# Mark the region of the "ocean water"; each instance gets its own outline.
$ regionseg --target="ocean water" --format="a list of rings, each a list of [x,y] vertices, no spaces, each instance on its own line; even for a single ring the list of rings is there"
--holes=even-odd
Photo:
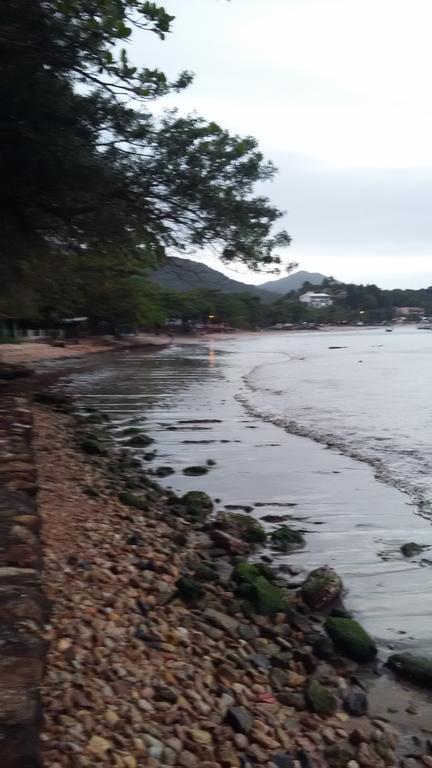
[[[379,641],[385,653],[390,648],[409,648],[429,655],[432,637],[431,607],[432,597],[432,410],[430,387],[432,368],[432,333],[413,329],[378,330],[356,329],[337,332],[269,333],[175,345],[151,355],[136,351],[86,361],[83,371],[70,373],[64,382],[82,405],[95,405],[110,414],[113,435],[120,444],[125,423],[140,426],[155,440],[156,459],[148,465],[141,449],[134,449],[146,467],[171,466],[175,472],[160,482],[180,493],[194,488],[207,491],[222,511],[227,505],[249,505],[257,519],[269,514],[289,515],[288,523],[305,531],[306,547],[288,556],[275,556],[274,563],[289,562],[304,573],[327,562],[344,577],[347,605]],[[413,540],[427,547],[420,556],[408,559],[401,554],[400,545]],[[191,478],[182,472],[189,465],[205,464],[209,459],[216,463],[205,476]]]
[[[278,339],[273,337],[267,349],[275,351],[275,359],[255,366],[243,377],[249,390],[246,400],[260,414],[284,426],[294,433],[306,435],[325,444],[336,446],[347,455],[370,462],[379,477],[412,494],[427,515],[432,509],[432,333],[414,328],[396,328],[391,334],[382,330],[358,330],[327,333],[294,334]]]

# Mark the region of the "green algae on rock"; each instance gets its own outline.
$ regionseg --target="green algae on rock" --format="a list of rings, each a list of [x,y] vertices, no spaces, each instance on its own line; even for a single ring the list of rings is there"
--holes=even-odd
[[[262,525],[255,519],[245,514],[229,512],[231,513],[225,513],[218,523],[220,527],[228,529],[231,534],[249,543],[260,543],[264,544],[266,541],[266,533]]]
[[[286,590],[272,584],[263,576],[258,576],[250,586],[247,595],[248,601],[251,606],[253,611],[259,614],[268,616],[285,612],[291,607],[295,598]]]
[[[342,592],[343,584],[341,579],[337,573],[330,567],[324,566],[311,571],[301,589],[303,598],[310,608],[314,610],[325,608],[335,601]]]
[[[322,715],[333,715],[337,708],[337,699],[328,687],[323,686],[317,679],[311,679],[306,689],[305,695],[307,703],[311,710],[316,713]]]
[[[409,653],[403,653],[401,654],[394,654],[389,657],[386,663],[389,668],[404,678],[423,687],[432,688],[432,659],[413,655]]]
[[[148,504],[145,498],[136,495],[129,491],[122,491],[119,495],[120,502],[128,506],[136,508],[144,511],[148,509]]]
[[[199,491],[189,491],[179,499],[179,503],[184,511],[185,516],[196,522],[203,522],[213,509],[213,503],[210,497],[205,492]]]
[[[357,621],[351,618],[333,617],[327,618],[324,626],[328,634],[338,648],[351,658],[360,662],[366,662],[371,660],[375,657],[377,650],[375,643],[369,635]]]
[[[305,540],[302,532],[287,525],[283,525],[271,532],[270,537],[271,543],[273,548],[286,552],[305,545]]]
[[[187,603],[194,603],[199,601],[205,594],[205,590],[203,586],[192,578],[187,576],[182,576],[176,583],[177,590],[180,597]]]

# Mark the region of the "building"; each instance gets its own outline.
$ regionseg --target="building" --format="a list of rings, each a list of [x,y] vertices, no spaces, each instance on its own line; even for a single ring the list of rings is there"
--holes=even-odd
[[[306,292],[299,297],[299,301],[311,307],[316,308],[323,308],[327,307],[332,306],[333,302],[333,298],[329,294],[325,293],[311,292]]]
[[[414,316],[416,317],[425,315],[425,309],[418,307],[412,307],[406,306],[408,307],[395,307],[394,309],[397,317],[407,317]]]

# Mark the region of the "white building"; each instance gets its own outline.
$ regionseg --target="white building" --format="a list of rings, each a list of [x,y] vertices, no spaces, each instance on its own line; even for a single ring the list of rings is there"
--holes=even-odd
[[[333,302],[333,298],[326,293],[310,292],[306,292],[299,297],[299,301],[306,304],[311,307],[318,308],[322,308],[332,306]]]

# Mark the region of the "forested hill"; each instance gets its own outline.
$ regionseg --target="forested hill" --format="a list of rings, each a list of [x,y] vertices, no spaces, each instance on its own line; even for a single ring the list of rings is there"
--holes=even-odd
[[[149,275],[151,281],[164,288],[185,292],[196,289],[207,290],[217,290],[226,293],[247,293],[251,295],[258,296],[264,301],[274,301],[277,297],[274,291],[270,292],[261,287],[243,283],[227,277],[221,273],[201,263],[175,257],[167,259],[167,264]]]

